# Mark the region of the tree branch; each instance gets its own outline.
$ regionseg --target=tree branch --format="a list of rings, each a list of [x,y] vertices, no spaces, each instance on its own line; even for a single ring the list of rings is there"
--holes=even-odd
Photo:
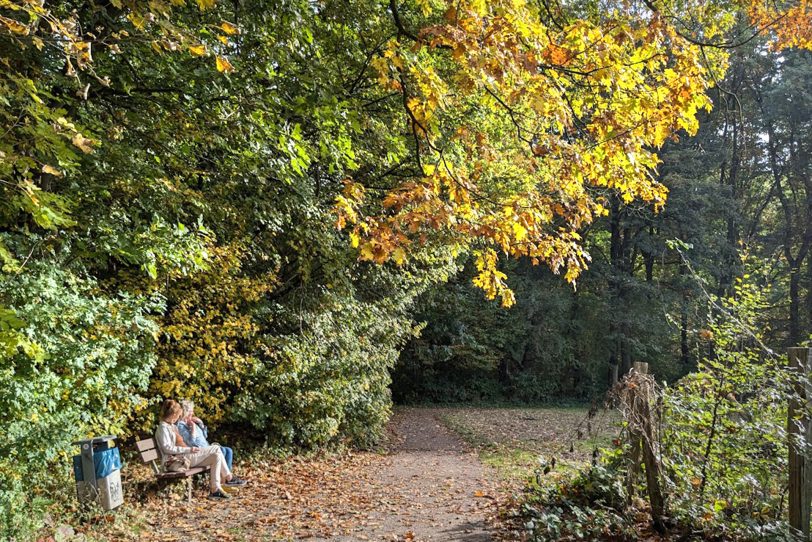
[[[397,5],[395,0],[390,0],[389,5],[394,21],[396,27],[398,31],[398,35],[402,35],[407,37],[414,41],[419,41],[417,35],[411,32],[404,26],[400,17]]]

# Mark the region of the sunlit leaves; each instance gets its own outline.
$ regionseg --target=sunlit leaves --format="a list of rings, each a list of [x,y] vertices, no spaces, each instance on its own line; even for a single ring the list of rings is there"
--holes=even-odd
[[[93,142],[91,139],[87,138],[80,133],[76,133],[72,139],[72,143],[84,153],[88,154],[93,152]]]
[[[227,58],[220,56],[216,56],[216,67],[219,72],[230,72],[234,69],[232,65]]]
[[[639,199],[658,209],[665,203],[666,191],[650,174],[659,162],[654,150],[681,129],[693,134],[697,128],[696,112],[711,105],[704,92],[710,84],[700,48],[679,36],[663,19],[642,17],[636,12],[620,13],[610,21],[574,18],[567,27],[547,28],[535,8],[522,2],[448,4],[444,23],[423,27],[417,44],[393,38],[374,62],[379,84],[402,95],[406,124],[414,139],[414,152],[423,167],[424,178],[405,181],[380,200],[385,208],[395,212],[361,219],[354,215],[361,203],[349,207],[346,201],[338,201],[339,225],[354,223],[353,235],[369,238],[360,258],[382,262],[397,248],[406,249],[431,231],[462,239],[479,239],[511,256],[529,256],[574,281],[588,260],[576,232],[605,212],[608,190],[617,193],[626,203]],[[493,272],[485,270],[478,280],[490,297],[498,290]]]
[[[669,472],[672,506],[681,515],[698,518],[709,527],[724,524],[724,529],[748,529],[753,518],[774,517],[782,510],[785,481],[778,473],[785,472],[787,452],[787,405],[792,394],[793,375],[786,368],[786,359],[763,349],[764,327],[760,319],[767,305],[768,293],[748,274],[735,280],[734,294],[724,299],[713,299],[710,328],[701,334],[711,354],[701,361],[696,372],[687,376],[664,394],[663,462]]]
[[[500,295],[502,306],[509,307],[515,303],[514,293],[509,289],[504,281],[508,277],[496,268],[497,260],[497,255],[495,251],[491,249],[486,249],[482,251],[475,251],[476,263],[476,267],[479,272],[478,276],[474,279],[473,283],[484,291],[487,299],[493,299]]]
[[[792,47],[808,49],[812,49],[812,5],[806,0],[799,0],[795,2],[791,2],[789,6],[780,8],[774,3],[761,0],[755,0],[750,3],[748,11],[751,19],[756,26],[766,28],[767,33],[773,35],[771,46],[776,49],[788,48]]]
[[[574,234],[606,212],[608,196],[614,194],[627,204],[639,200],[657,210],[663,208],[668,190],[655,180],[658,147],[681,133],[694,134],[698,128],[697,112],[711,107],[706,91],[727,65],[724,48],[702,48],[701,40],[721,40],[736,20],[738,5],[670,2],[617,4],[609,16],[576,10],[552,24],[534,4],[508,0],[497,2],[460,2],[403,4],[402,9],[424,14],[445,10],[441,24],[430,18],[413,37],[402,29],[370,63],[382,88],[401,95],[405,136],[412,140],[413,157],[424,176],[405,180],[376,202],[366,201],[368,219],[354,217],[340,201],[339,224],[354,223],[353,234],[370,238],[360,258],[381,262],[397,247],[405,249],[435,236],[482,241],[513,257],[528,256],[575,280],[588,259]],[[802,19],[806,9],[804,2],[780,15],[791,21]],[[505,205],[522,211],[501,214]],[[679,18],[690,18],[690,30]],[[388,211],[378,215],[376,204]],[[480,283],[493,283],[483,275]]]
[[[20,331],[26,327],[25,322],[19,318],[13,310],[0,306],[0,360],[4,360],[21,352],[30,357],[41,361],[43,356],[42,350],[38,345],[27,338],[25,334]]]
[[[259,349],[257,342],[259,325],[247,309],[273,289],[274,279],[266,276],[254,278],[239,276],[245,249],[237,245],[214,249],[213,264],[208,270],[186,280],[177,280],[168,294],[173,306],[162,320],[162,332],[165,338],[161,347],[161,360],[155,370],[151,385],[153,393],[166,397],[179,396],[192,398],[212,423],[220,422],[224,414],[223,395],[233,387],[239,387],[242,378],[253,371]]]
[[[206,46],[201,44],[199,45],[190,46],[189,49],[190,53],[196,56],[202,56],[206,54]]]
[[[44,164],[42,168],[42,172],[48,174],[53,175],[58,177],[62,177],[63,176],[62,172],[57,169],[54,167],[48,164]]]
[[[219,27],[222,31],[229,35],[234,35],[239,33],[238,27],[231,23],[223,20]]]
[[[20,22],[5,16],[0,15],[0,24],[4,25],[8,30],[15,34],[26,35],[29,33],[29,28],[25,25],[21,24]]]
[[[40,484],[46,476],[53,476],[53,470],[46,468],[57,459],[64,464],[65,452],[71,448],[71,442],[90,434],[121,434],[130,421],[126,418],[133,405],[142,402],[151,369],[155,361],[152,334],[157,329],[145,313],[161,308],[157,301],[123,295],[106,296],[94,280],[83,278],[47,263],[29,261],[25,272],[0,278],[0,297],[4,303],[0,308],[0,373],[4,384],[0,392],[0,477],[4,490],[0,501],[4,507],[19,489],[13,476],[24,479],[27,484]],[[21,533],[15,529],[16,513],[8,513],[0,527],[4,539]],[[64,429],[44,443],[39,436],[57,424]],[[32,506],[25,506],[25,514],[32,515]],[[8,469],[10,461],[16,462],[14,469]]]
[[[0,240],[0,262],[3,265],[0,268],[3,272],[16,272],[21,268],[19,267],[20,263],[2,240]]]

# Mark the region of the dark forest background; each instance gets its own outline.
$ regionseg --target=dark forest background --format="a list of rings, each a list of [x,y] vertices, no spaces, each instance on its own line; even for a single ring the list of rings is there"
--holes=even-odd
[[[691,371],[711,347],[705,323],[714,309],[710,298],[731,295],[735,279],[745,274],[768,292],[769,307],[760,315],[770,345],[777,348],[803,344],[812,334],[812,181],[810,165],[812,138],[812,59],[808,53],[790,49],[777,55],[755,40],[734,50],[726,78],[713,90],[714,109],[701,118],[699,134],[668,143],[660,154],[659,178],[670,190],[666,210],[656,215],[643,206],[613,204],[609,216],[596,222],[583,234],[593,261],[574,289],[546,269],[521,261],[508,264],[509,283],[516,292],[517,305],[508,311],[485,301],[471,282],[475,271],[469,262],[452,280],[418,298],[416,320],[426,322],[420,336],[408,342],[394,371],[393,394],[396,401],[419,402],[511,401],[546,402],[593,399],[603,394],[616,372],[624,375],[635,361],[648,362],[657,379],[672,382]]]

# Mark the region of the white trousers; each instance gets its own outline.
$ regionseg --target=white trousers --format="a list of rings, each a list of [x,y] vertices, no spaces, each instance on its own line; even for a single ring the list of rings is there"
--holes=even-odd
[[[191,467],[206,466],[210,466],[210,488],[213,493],[221,488],[221,483],[225,482],[231,477],[231,473],[228,468],[220,447],[215,445],[200,449],[200,451],[188,455],[191,462]]]

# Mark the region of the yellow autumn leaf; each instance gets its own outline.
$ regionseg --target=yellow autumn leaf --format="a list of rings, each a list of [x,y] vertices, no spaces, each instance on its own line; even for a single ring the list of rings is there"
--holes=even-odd
[[[392,253],[391,257],[398,265],[402,265],[406,260],[406,253],[402,248],[398,247]]]
[[[62,177],[63,176],[62,172],[50,165],[46,164],[42,166],[42,172],[48,174],[53,175],[58,177]]]
[[[231,35],[239,34],[239,30],[237,26],[227,21],[223,21],[219,27],[224,33]]]
[[[136,29],[140,30],[144,29],[146,25],[147,19],[139,14],[134,12],[132,12],[127,15],[127,19],[134,25]]]
[[[360,238],[355,232],[351,232],[349,237],[350,237],[351,244],[353,248],[357,248],[360,242]]]
[[[433,11],[430,0],[417,0],[417,4],[421,9],[423,16],[428,17]]]
[[[361,259],[366,260],[372,260],[374,257],[374,252],[372,243],[368,242],[361,246],[360,253]]]
[[[201,10],[205,11],[206,10],[214,7],[216,2],[215,0],[197,0],[197,3],[200,9]]]
[[[216,67],[219,72],[229,72],[233,71],[233,67],[229,61],[225,57],[217,56],[216,59]]]
[[[0,15],[0,23],[3,23],[12,33],[24,35],[28,35],[29,31],[29,28],[21,23],[13,19]]]
[[[81,134],[77,132],[71,140],[73,144],[85,153],[88,154],[93,152],[93,148],[92,146],[93,140],[85,137]]]
[[[206,49],[205,45],[201,44],[193,46],[189,46],[189,50],[193,55],[197,56],[201,56],[205,55],[206,51]]]
[[[229,43],[228,38],[225,36],[217,36],[218,41],[219,41],[225,45],[228,45]]]
[[[527,229],[521,224],[515,221],[512,225],[513,232],[516,240],[521,242],[527,235]]]

